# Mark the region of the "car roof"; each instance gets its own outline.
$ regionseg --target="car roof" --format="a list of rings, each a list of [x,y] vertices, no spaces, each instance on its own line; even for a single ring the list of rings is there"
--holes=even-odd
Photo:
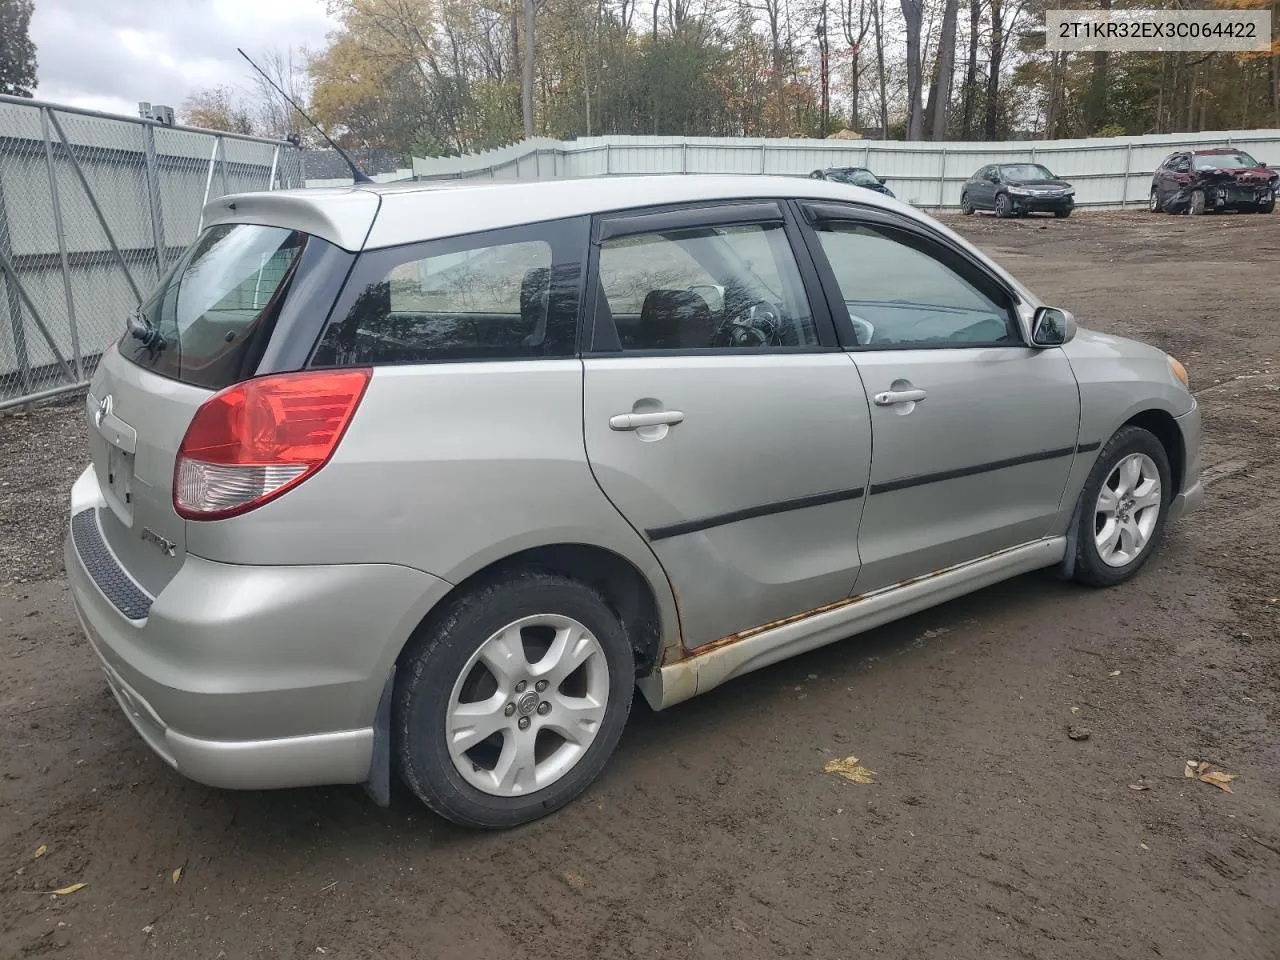
[[[205,208],[204,223],[257,223],[298,229],[354,252],[551,220],[661,205],[703,201],[805,198],[844,200],[890,209],[915,219],[923,218],[907,204],[865,189],[803,176],[651,174],[533,181],[419,181],[274,191],[226,196],[210,202]]]

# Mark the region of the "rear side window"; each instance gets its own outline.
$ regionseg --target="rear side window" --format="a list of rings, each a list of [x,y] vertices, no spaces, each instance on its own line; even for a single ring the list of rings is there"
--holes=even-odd
[[[283,228],[243,224],[224,224],[205,229],[139,310],[139,317],[119,343],[120,354],[160,375],[210,389],[220,389],[251,375],[264,349],[298,261],[307,243],[324,243],[299,232]]]
[[[569,357],[576,354],[577,320],[582,261],[585,254],[588,223],[586,219],[534,225],[363,253],[313,356],[312,366],[326,367],[362,364],[406,364],[472,360],[501,360]]]

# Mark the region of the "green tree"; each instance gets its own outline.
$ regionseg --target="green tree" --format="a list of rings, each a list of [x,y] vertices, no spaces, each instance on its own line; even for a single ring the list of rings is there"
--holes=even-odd
[[[0,0],[0,94],[31,98],[37,83],[37,69],[36,48],[29,35],[30,22],[34,7],[33,0]]]

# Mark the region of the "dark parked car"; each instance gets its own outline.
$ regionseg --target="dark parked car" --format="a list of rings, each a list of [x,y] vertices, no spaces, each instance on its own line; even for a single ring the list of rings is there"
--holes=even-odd
[[[840,167],[815,170],[810,174],[810,178],[850,184],[870,189],[893,198],[894,193],[885,185],[885,179],[877,176],[868,169],[861,167]]]
[[[1186,213],[1197,215],[1216,210],[1233,210],[1249,212],[1270,213],[1274,211],[1276,194],[1280,189],[1280,175],[1242,150],[1224,147],[1172,153],[1153,174],[1149,204],[1152,212]]]
[[[981,168],[963,185],[961,197],[961,212],[967,215],[979,210],[992,210],[1001,218],[1021,216],[1034,212],[1051,212],[1058,218],[1068,217],[1074,208],[1074,188],[1070,183],[1055,176],[1048,168],[1036,163],[991,164]]]

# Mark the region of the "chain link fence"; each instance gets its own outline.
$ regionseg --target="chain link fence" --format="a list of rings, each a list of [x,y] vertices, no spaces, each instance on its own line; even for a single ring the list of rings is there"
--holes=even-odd
[[[205,202],[230,193],[302,186],[301,152],[287,143],[167,126],[0,95],[0,409],[71,390],[86,384],[102,352],[121,335],[127,318],[197,235]]]

